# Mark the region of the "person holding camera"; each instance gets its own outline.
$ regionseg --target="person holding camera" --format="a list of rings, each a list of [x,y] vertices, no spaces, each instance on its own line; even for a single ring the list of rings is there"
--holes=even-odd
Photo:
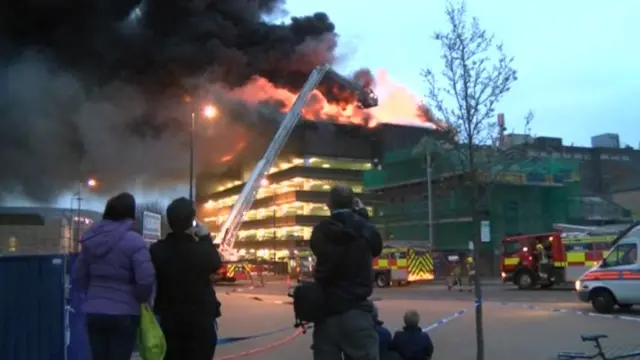
[[[214,356],[217,340],[217,318],[221,316],[220,303],[217,298],[210,279],[211,275],[215,274],[221,266],[221,258],[206,227],[195,223],[195,208],[192,201],[183,197],[175,200],[169,205],[166,211],[167,220],[172,232],[163,239],[152,245],[150,250],[157,277],[157,290],[153,308],[157,315],[167,343],[167,350],[164,360],[177,360],[181,359],[198,360],[211,360]]]
[[[379,360],[378,336],[376,332],[373,314],[373,304],[369,299],[373,290],[373,280],[372,258],[380,255],[382,248],[382,240],[380,234],[369,220],[366,210],[360,201],[356,198],[352,189],[345,185],[337,185],[330,190],[328,206],[332,214],[315,226],[310,239],[310,246],[316,258],[316,263],[313,277],[322,295],[321,315],[314,324],[313,337],[313,355],[315,360],[340,360],[344,357],[353,360]]]

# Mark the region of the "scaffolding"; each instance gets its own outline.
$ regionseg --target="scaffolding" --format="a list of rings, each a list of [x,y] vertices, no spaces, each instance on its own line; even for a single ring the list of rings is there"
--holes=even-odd
[[[578,162],[564,159],[545,159],[535,161],[527,160],[512,164],[509,168],[487,167],[483,173],[491,182],[481,204],[483,211],[482,220],[489,220],[492,242],[508,234],[551,231],[554,223],[568,221],[579,216],[583,212],[580,198],[581,188],[578,182]],[[475,236],[472,207],[466,189],[452,180],[452,175],[459,173],[444,164],[436,158],[432,170],[433,185],[432,214],[434,247],[438,249],[455,249],[468,248],[468,244]],[[398,202],[378,204],[374,212],[374,220],[386,236],[405,241],[429,241],[429,201],[425,191],[418,191]],[[365,172],[364,183],[366,190],[384,193],[385,189],[407,186],[422,186],[426,180],[426,169],[424,157],[416,156],[412,148],[397,150],[384,155],[382,168]]]

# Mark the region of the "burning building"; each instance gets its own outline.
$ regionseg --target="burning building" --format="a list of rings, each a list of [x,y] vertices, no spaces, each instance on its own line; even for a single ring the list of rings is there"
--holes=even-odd
[[[304,121],[296,128],[258,193],[251,210],[246,213],[235,244],[241,253],[253,253],[259,256],[271,258],[276,254],[283,255],[290,249],[305,246],[314,225],[324,216],[328,215],[327,203],[327,193],[331,186],[340,183],[349,184],[358,194],[366,206],[372,206],[375,201],[371,194],[363,193],[363,172],[375,166],[383,152],[407,146],[418,141],[426,132],[423,128],[390,124],[383,124],[373,127],[334,123]],[[199,218],[206,222],[212,232],[216,233],[233,205],[258,158],[242,159],[229,166],[224,173],[202,169],[197,178],[197,202]]]
[[[191,116],[199,106],[214,104],[218,109],[215,121],[198,121],[196,168],[203,170],[199,180],[199,203],[231,196],[235,188],[218,190],[214,187],[230,181],[242,181],[247,168],[253,165],[270,139],[268,135],[291,105],[311,71],[319,65],[336,63],[339,36],[328,15],[320,12],[275,22],[264,20],[282,15],[284,2],[280,0],[248,1],[238,0],[202,1],[154,0],[115,2],[96,0],[77,6],[66,1],[45,2],[9,2],[0,4],[0,13],[5,21],[0,23],[0,124],[4,130],[0,135],[0,153],[5,171],[0,172],[0,198],[18,193],[45,204],[81,179],[93,176],[102,180],[100,190],[105,196],[141,183],[146,188],[160,188],[184,181],[189,154]],[[386,147],[388,123],[425,121],[416,114],[418,101],[399,86],[392,84],[384,73],[374,75],[366,69],[352,73],[351,79],[366,87],[384,88],[379,107],[369,110],[359,109],[350,95],[331,84],[320,84],[301,113],[305,119],[360,124],[350,127],[301,125],[280,162],[294,161],[315,164],[318,157],[328,168],[308,166],[306,171],[333,171],[335,166],[345,171],[361,171],[371,159],[376,146]],[[344,169],[336,164],[346,157],[358,169]],[[278,180],[274,171],[270,180],[272,186],[287,179]],[[298,171],[295,166],[284,173]],[[360,178],[352,172],[355,183]]]

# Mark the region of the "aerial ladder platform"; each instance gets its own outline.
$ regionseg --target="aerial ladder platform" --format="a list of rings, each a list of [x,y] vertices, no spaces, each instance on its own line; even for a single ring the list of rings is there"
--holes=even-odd
[[[235,241],[246,211],[251,208],[261,184],[267,173],[273,165],[300,118],[301,112],[313,91],[320,83],[323,78],[327,77],[345,87],[356,94],[359,107],[366,109],[378,106],[378,99],[373,91],[337,73],[328,65],[322,65],[313,70],[300,92],[293,105],[284,118],[275,135],[261,159],[257,163],[244,186],[230,212],[219,231],[214,242],[219,245],[219,251],[225,261],[238,261],[238,253],[235,247]]]

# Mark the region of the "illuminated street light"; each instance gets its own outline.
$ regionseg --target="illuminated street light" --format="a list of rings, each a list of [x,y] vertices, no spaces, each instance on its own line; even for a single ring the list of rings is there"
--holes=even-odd
[[[193,201],[194,199],[194,189],[195,173],[194,156],[195,141],[196,119],[196,113],[192,111],[191,116],[190,139],[190,151],[189,174],[189,199]],[[217,108],[212,105],[205,105],[202,110],[202,116],[207,119],[212,119],[217,116],[218,112]]]
[[[211,105],[208,105],[203,108],[203,116],[208,119],[211,119],[217,116],[218,112],[217,108]]]
[[[98,183],[96,179],[92,178],[89,178],[87,181],[87,187],[92,188],[96,187]]]

